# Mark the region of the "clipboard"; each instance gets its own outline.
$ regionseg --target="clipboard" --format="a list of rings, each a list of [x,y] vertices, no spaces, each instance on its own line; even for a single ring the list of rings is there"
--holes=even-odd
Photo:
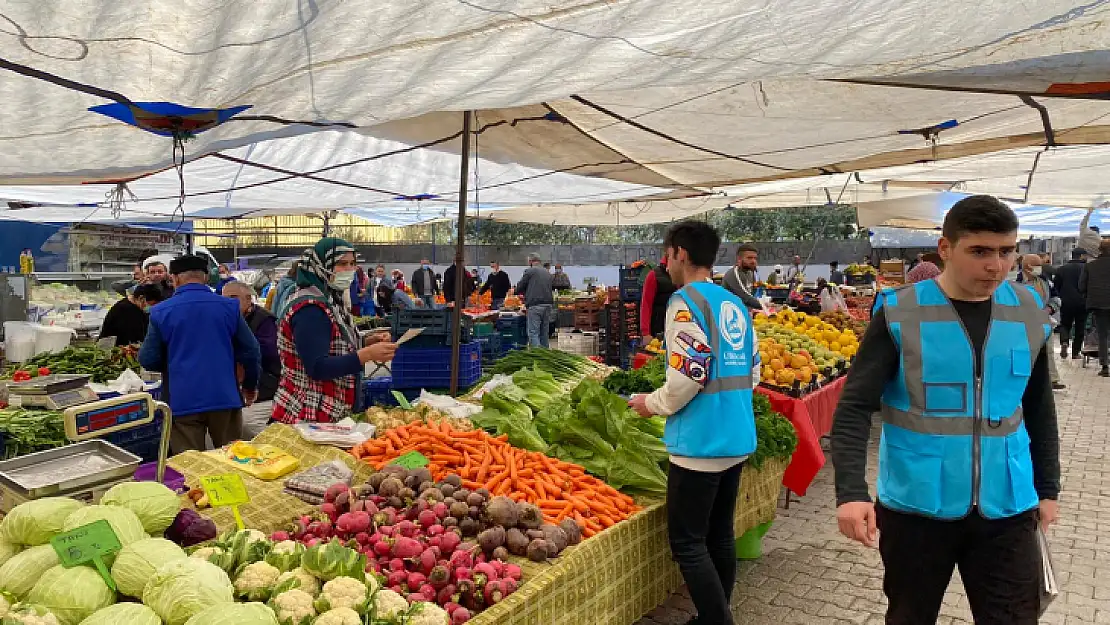
[[[1039,526],[1036,530],[1036,539],[1041,557],[1042,569],[1042,576],[1040,590],[1040,605],[1039,612],[1041,616],[1059,593],[1058,581],[1053,560],[1049,549],[1047,536]]]
[[[424,331],[424,328],[410,328],[398,339],[394,343],[399,346],[405,343],[419,335]]]

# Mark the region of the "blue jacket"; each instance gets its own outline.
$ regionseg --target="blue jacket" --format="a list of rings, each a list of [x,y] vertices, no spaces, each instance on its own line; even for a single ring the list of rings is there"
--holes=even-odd
[[[875,305],[882,306],[890,333],[902,356],[897,376],[885,387],[880,412],[883,421],[879,455],[878,499],[891,509],[941,519],[959,519],[976,507],[984,518],[993,519],[1017,515],[1038,505],[1029,446],[1030,440],[1022,419],[1021,403],[1033,365],[1052,332],[1040,298],[1026,287],[1005,282],[993,294],[991,320],[981,360],[983,369],[977,377],[973,348],[956,311],[934,279],[882,292]]]
[[[242,408],[236,375],[236,362],[244,367],[244,389],[257,389],[260,367],[260,347],[240,312],[238,301],[215,294],[207,285],[187,284],[176,290],[174,296],[152,308],[149,328],[139,354],[139,360],[144,369],[165,373],[169,394],[169,403],[175,417],[212,411]]]
[[[705,333],[711,345],[687,344],[679,346],[686,351],[691,372],[706,376],[704,388],[683,408],[667,419],[663,440],[670,454],[696,458],[721,458],[747,456],[755,451],[757,444],[752,397],[752,371],[756,356],[755,339],[750,314],[741,299],[722,287],[709,283],[689,284],[672,295],[686,300],[696,322]]]
[[[225,278],[219,278],[216,284],[215,288],[215,292],[222,295],[222,290],[224,286],[228,283],[232,281],[236,281],[236,277],[229,276]]]

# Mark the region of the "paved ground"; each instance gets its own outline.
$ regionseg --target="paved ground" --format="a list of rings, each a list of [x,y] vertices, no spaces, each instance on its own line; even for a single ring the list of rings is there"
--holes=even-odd
[[[738,583],[731,600],[737,624],[756,625],[882,623],[886,602],[881,590],[881,570],[878,552],[850,543],[839,535],[835,524],[832,465],[826,465],[804,499],[792,501],[788,510],[780,507],[776,522],[764,541],[764,557],[757,561],[741,563]],[[1060,502],[1062,519],[1049,535],[1063,591],[1040,621],[1047,624],[1110,623],[1110,379],[1096,377],[1097,367],[1080,368],[1079,361],[1057,361],[1066,390],[1056,394],[1061,436],[1063,491]],[[942,624],[971,624],[968,602],[957,578],[948,589],[938,622]],[[677,594],[642,620],[639,625],[682,624],[693,610],[688,598]],[[875,449],[873,445],[870,467],[874,484]]]

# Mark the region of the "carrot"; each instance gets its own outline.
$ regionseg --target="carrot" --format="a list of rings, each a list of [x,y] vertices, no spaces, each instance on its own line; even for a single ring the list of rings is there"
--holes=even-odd
[[[489,471],[492,459],[492,454],[488,453],[483,456],[482,463],[478,471],[476,478],[477,482],[483,482],[486,478],[488,470]]]

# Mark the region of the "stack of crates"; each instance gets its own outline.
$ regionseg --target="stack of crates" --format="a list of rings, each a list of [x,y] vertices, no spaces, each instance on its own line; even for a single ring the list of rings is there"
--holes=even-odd
[[[500,339],[500,349],[502,354],[506,353],[510,351],[526,347],[528,343],[527,326],[527,318],[523,315],[517,315],[503,315],[498,318],[497,324],[497,328]]]
[[[600,323],[600,316],[603,306],[594,298],[584,298],[575,301],[573,329],[585,332],[595,332],[599,329]]]
[[[418,336],[407,342],[405,346],[417,346],[436,347],[450,345],[452,340],[453,320],[453,311],[449,309],[434,310],[422,309],[405,309],[394,312],[392,320],[392,338],[397,341],[408,329],[423,328],[423,332]],[[471,324],[467,318],[463,316],[460,332],[460,343],[468,343],[471,337]]]
[[[378,406],[389,407],[399,406],[397,398],[393,395],[393,391],[397,390],[411,402],[419,396],[421,389],[394,389],[392,377],[388,376],[380,376],[364,380],[364,405],[368,407]]]
[[[628,369],[640,338],[639,317],[644,269],[621,266],[619,269],[620,283],[619,287],[609,289],[609,303],[606,310],[606,361],[610,365]]]

